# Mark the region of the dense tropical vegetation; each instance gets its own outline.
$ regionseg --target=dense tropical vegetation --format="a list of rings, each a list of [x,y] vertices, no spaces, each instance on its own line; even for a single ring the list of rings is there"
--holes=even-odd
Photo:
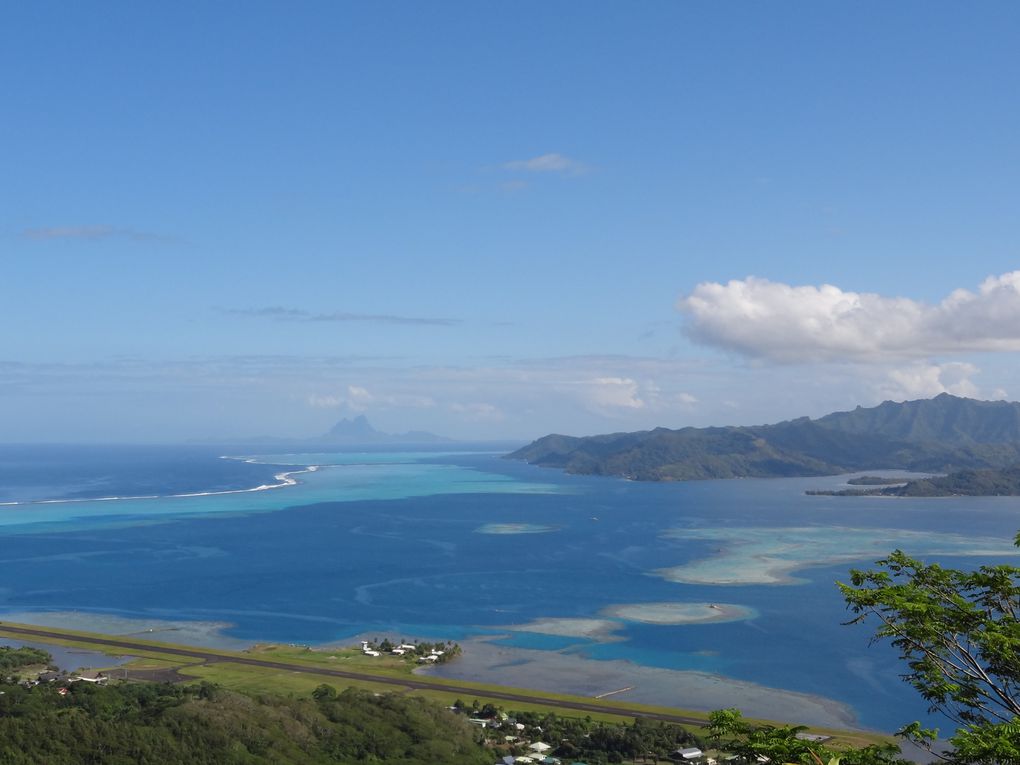
[[[848,749],[844,748],[837,749],[802,735],[806,730],[803,726],[778,726],[754,724],[747,722],[736,708],[714,711],[710,716],[708,740],[712,745],[732,754],[742,763],[759,763],[766,762],[811,765],[834,762],[838,765],[909,765],[909,761],[900,758],[900,748],[893,744],[879,745]]]
[[[0,763],[7,765],[178,765],[274,765],[328,763],[390,763],[397,765],[449,763],[491,765],[491,757],[479,743],[476,732],[466,720],[422,699],[391,694],[379,695],[352,689],[338,693],[330,689],[302,699],[236,693],[208,684],[189,686],[129,682],[106,687],[80,682],[67,685],[44,683],[28,689],[17,684],[0,686]]]
[[[22,647],[0,646],[0,679],[8,680],[21,668],[37,665],[48,666],[52,661],[51,655],[45,651],[30,647]]]
[[[585,718],[561,716],[551,712],[507,712],[492,703],[481,705],[476,701],[469,706],[458,700],[454,705],[455,709],[474,718],[489,721],[482,733],[493,750],[502,755],[528,752],[525,742],[539,739],[549,743],[557,758],[567,762],[582,761],[591,765],[650,759],[668,761],[673,753],[684,747],[703,747],[706,743],[681,725],[637,717],[630,723],[608,723]]]
[[[955,496],[1020,496],[1020,464],[1003,469],[961,470],[942,476],[912,480],[905,483],[901,480],[892,485],[868,489],[850,489],[830,491],[812,490],[807,494],[842,496],[870,496],[932,497]],[[880,484],[865,484],[858,478],[858,485],[880,486]]]
[[[538,465],[561,468],[573,473],[621,476],[638,480],[687,480],[716,478],[830,475],[879,468],[937,472],[967,469],[1003,468],[1020,462],[1020,403],[977,401],[943,394],[933,399],[898,403],[886,402],[874,408],[835,413],[813,420],[806,417],[772,425],[757,426],[667,429],[576,438],[562,435],[548,435],[508,456]]]

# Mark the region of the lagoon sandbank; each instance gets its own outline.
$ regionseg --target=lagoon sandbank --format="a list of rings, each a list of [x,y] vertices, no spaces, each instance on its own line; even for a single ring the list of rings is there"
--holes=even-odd
[[[671,530],[662,535],[666,539],[714,541],[723,545],[715,555],[678,566],[659,569],[652,573],[673,582],[693,584],[734,585],[756,584],[785,585],[802,583],[806,580],[792,576],[793,572],[804,568],[879,559],[898,547],[914,555],[973,556],[1006,556],[1020,554],[1015,547],[1004,545],[1000,539],[972,537],[955,534],[897,529],[868,529],[837,527],[728,527],[724,528],[684,528]]]
[[[555,618],[551,617],[531,621],[523,624],[505,625],[493,629],[504,629],[515,632],[527,632],[566,637],[575,637],[605,642],[618,639],[612,634],[624,626],[619,622],[606,619],[588,618]]]
[[[495,535],[507,535],[528,534],[545,533],[556,531],[557,527],[545,525],[522,523],[489,523],[475,529],[475,533]]]
[[[693,625],[748,620],[755,618],[758,614],[755,609],[742,605],[722,603],[666,602],[611,605],[601,610],[600,614],[609,617],[647,624],[670,625]]]

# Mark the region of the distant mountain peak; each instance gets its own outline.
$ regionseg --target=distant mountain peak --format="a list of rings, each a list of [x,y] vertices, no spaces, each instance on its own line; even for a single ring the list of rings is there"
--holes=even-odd
[[[344,418],[339,421],[326,433],[324,437],[352,436],[353,435],[383,435],[372,426],[365,415],[359,415],[351,419]]]
[[[318,442],[334,444],[353,445],[399,444],[404,445],[429,444],[450,442],[450,439],[425,431],[410,431],[398,434],[385,433],[376,429],[371,425],[366,416],[362,414],[351,418],[344,418],[339,421],[326,433],[314,440]]]

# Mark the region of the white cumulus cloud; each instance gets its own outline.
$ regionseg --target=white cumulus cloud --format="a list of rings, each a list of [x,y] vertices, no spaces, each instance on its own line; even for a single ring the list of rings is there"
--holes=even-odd
[[[979,387],[969,379],[980,372],[973,364],[962,362],[952,362],[945,364],[932,364],[920,363],[890,370],[884,383],[877,386],[877,392],[885,399],[900,400],[931,397],[944,393],[967,397],[975,397],[979,395]]]
[[[688,333],[696,341],[775,362],[836,361],[881,361],[925,357],[933,354],[1020,350],[1020,270],[985,279],[975,292],[958,288],[936,305],[901,297],[845,291],[833,285],[795,286],[754,277],[722,283],[703,283],[678,301],[678,309],[688,318]]]
[[[313,394],[307,396],[307,402],[312,408],[341,409],[361,413],[371,409],[394,408],[414,408],[421,409],[435,407],[435,401],[429,396],[398,394],[398,395],[374,393],[360,385],[347,385],[345,393]]]
[[[586,390],[589,402],[598,409],[614,408],[633,409],[640,409],[645,407],[646,403],[641,397],[638,383],[634,379],[621,377],[600,377],[589,381]]]

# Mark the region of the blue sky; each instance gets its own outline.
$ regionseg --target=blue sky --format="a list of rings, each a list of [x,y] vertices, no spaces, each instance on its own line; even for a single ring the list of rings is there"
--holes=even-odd
[[[1020,345],[1020,109],[1019,8],[1007,2],[569,3],[64,3],[37,2],[5,7],[0,25],[0,242],[5,286],[0,354],[0,441],[147,441],[319,433],[340,417],[364,413],[382,430],[430,429],[462,438],[530,438],[554,431],[579,434],[650,427],[762,422],[947,391],[986,398],[1020,398],[1015,361]]]

